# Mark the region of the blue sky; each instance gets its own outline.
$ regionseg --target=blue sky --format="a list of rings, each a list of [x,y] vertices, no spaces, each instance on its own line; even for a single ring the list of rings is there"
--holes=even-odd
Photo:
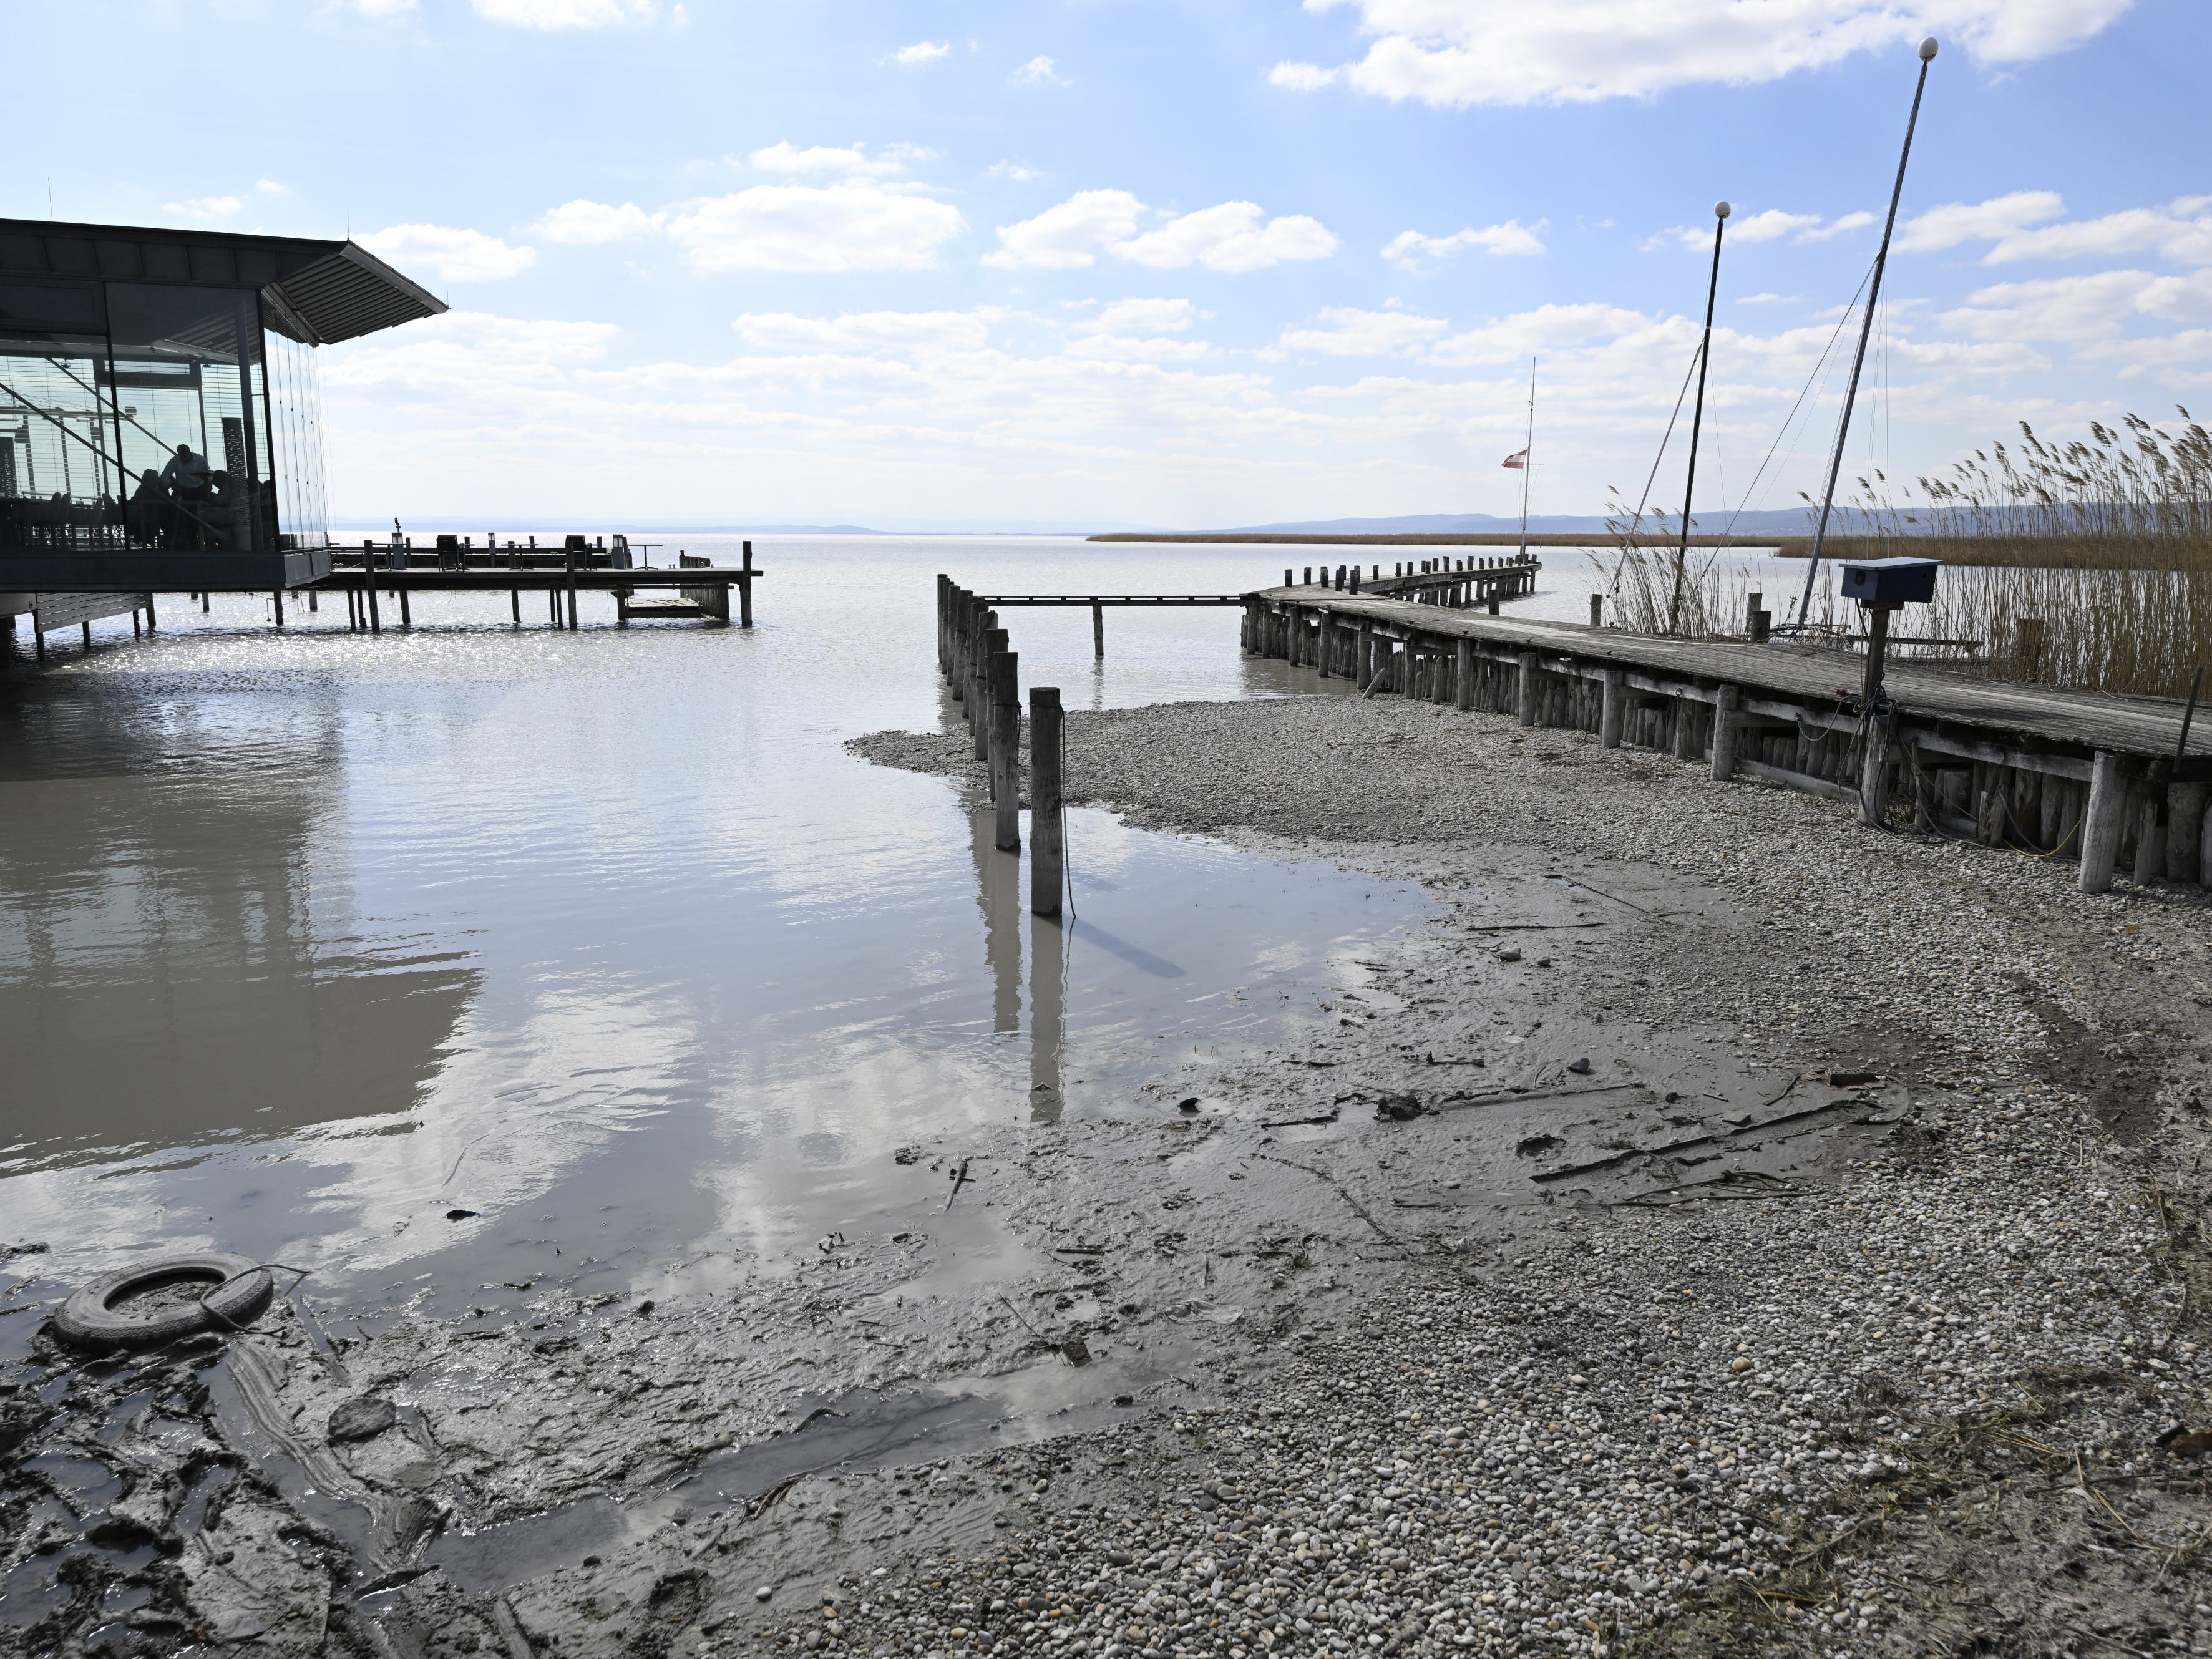
[[[1583,513],[1640,490],[1696,342],[1716,197],[1732,201],[1698,507],[1785,506],[1814,483],[1833,414],[1837,361],[1754,492],[1749,487],[1873,254],[1924,32],[1940,36],[1850,471],[1929,471],[2026,419],[2062,433],[2131,408],[2163,418],[2212,382],[2212,151],[2201,111],[2212,8],[2189,0],[1198,0],[897,5],[850,0],[379,0],[8,5],[11,57],[76,68],[13,81],[18,142],[0,215],[64,218],[357,237],[450,301],[453,314],[322,353],[335,513],[962,526],[1208,523],[1451,511],[1512,512],[1531,353],[1539,365],[1537,510]],[[1679,501],[1678,456],[1655,495]]]

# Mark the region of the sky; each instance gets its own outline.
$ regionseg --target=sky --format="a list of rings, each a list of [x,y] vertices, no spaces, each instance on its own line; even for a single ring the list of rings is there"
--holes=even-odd
[[[1844,476],[1908,482],[2032,424],[2051,435],[2212,398],[2212,137],[2202,115],[2212,9],[2199,0],[0,0],[15,76],[0,216],[355,238],[447,301],[451,313],[320,352],[333,515],[647,524],[852,523],[899,529],[1223,526],[1344,516],[1516,512],[1534,370],[1534,512],[1599,513],[1613,495],[1678,509],[1689,408],[1659,458],[1703,326],[1717,198],[1733,204],[1721,257],[1695,504],[1701,520],[1817,492],[1903,136],[1924,34],[1938,37]]]

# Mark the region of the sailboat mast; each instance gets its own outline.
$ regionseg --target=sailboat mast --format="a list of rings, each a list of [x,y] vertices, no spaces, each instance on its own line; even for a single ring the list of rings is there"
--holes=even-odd
[[[1809,604],[1820,564],[1857,390],[1869,340],[1929,64],[1937,56],[1938,44],[1933,36],[1924,39],[1918,48],[1920,70],[1883,233],[1873,270],[1859,342],[1850,373],[1804,584],[1793,625],[1801,632],[1809,620]]]
[[[1690,443],[1676,569],[1670,601],[1667,631],[1672,635],[1677,626],[1686,573],[1698,452],[1717,289],[1717,281],[1724,227],[1732,208],[1723,199],[1715,204],[1716,226],[1707,307],[1698,357],[1698,385]]]
[[[1528,409],[1527,433],[1522,459],[1523,482],[1520,532],[1520,554],[1524,561],[1527,551],[1528,495],[1531,471],[1533,467],[1533,430],[1536,382],[1537,360],[1532,356],[1530,391]]]

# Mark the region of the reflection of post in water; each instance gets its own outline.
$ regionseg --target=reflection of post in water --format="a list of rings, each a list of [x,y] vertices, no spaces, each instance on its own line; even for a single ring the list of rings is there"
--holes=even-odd
[[[1035,915],[1030,916],[1031,1112],[1033,1121],[1050,1122],[1059,1120],[1064,1102],[1063,1068],[1066,1011],[1066,934],[1058,919]]]
[[[970,812],[971,847],[978,878],[980,902],[983,916],[987,959],[994,981],[994,1030],[1000,1034],[1015,1034],[1019,1029],[1020,979],[1021,860],[1000,854],[995,849],[995,814],[988,808]]]

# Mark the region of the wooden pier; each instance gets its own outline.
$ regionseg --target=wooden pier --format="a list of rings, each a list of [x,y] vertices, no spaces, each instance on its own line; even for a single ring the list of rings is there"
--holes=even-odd
[[[2039,855],[2078,859],[2082,890],[2107,890],[2118,866],[2136,878],[2201,883],[2212,868],[2204,847],[2207,787],[2212,783],[2212,729],[2178,700],[2112,696],[1981,678],[1903,662],[1888,666],[1882,707],[1858,706],[1864,658],[1845,651],[1774,642],[1678,640],[1572,623],[1488,615],[1399,597],[1288,585],[1247,596],[1243,647],[1353,681],[1364,695],[1390,693],[1515,716],[1521,725],[1593,731],[1607,747],[1638,746],[1705,765],[1717,781],[1741,776],[1851,803],[1869,823],[1921,828]]]

